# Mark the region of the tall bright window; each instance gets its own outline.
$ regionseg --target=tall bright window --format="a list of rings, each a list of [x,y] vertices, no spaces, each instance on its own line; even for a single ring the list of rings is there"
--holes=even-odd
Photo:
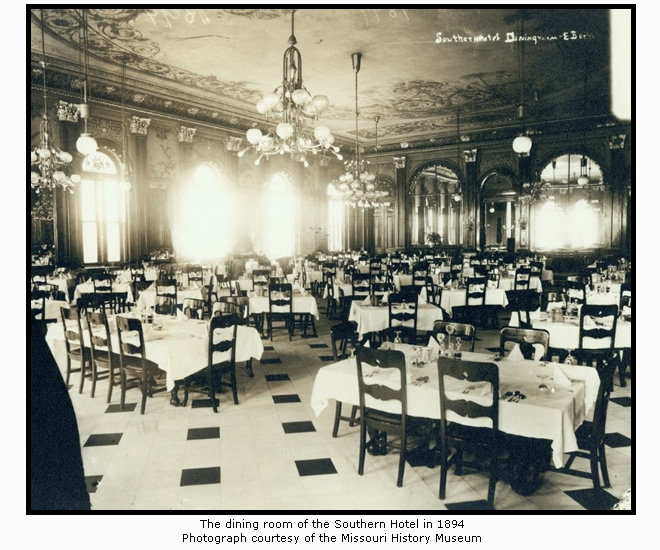
[[[295,250],[296,205],[297,201],[293,187],[286,174],[278,173],[273,176],[265,191],[263,207],[264,217],[263,252],[270,258],[278,258],[292,255]]]
[[[331,251],[343,251],[344,208],[344,203],[334,185],[332,183],[328,185],[328,249]]]
[[[79,188],[82,224],[83,260],[85,264],[120,262],[126,257],[127,196],[121,187],[117,173],[117,165],[107,154],[98,151],[92,155],[88,155],[83,162],[83,178]]]
[[[208,162],[197,167],[191,181],[181,189],[174,206],[173,242],[177,257],[185,261],[198,262],[214,261],[225,256],[235,244],[235,200],[220,168]]]

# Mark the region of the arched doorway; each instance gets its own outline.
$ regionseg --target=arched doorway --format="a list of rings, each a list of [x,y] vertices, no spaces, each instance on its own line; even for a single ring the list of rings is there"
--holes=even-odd
[[[480,250],[504,250],[509,246],[515,246],[515,222],[517,214],[517,205],[516,178],[514,174],[505,168],[496,168],[485,175],[481,181],[480,205],[479,246]]]

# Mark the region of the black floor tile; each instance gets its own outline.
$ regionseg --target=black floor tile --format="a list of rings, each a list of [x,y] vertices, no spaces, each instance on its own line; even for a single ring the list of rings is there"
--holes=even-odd
[[[565,491],[566,494],[588,510],[607,510],[611,509],[613,505],[617,503],[619,499],[602,489],[595,489],[591,488],[587,489]]]
[[[281,364],[281,359],[279,358],[262,358],[260,361],[261,364]]]
[[[447,503],[446,506],[448,510],[490,510],[492,509],[486,500],[480,500],[478,501],[473,501],[453,503]]]
[[[319,359],[324,362],[334,362],[334,358],[331,354],[330,356],[320,356]]]
[[[205,428],[192,428],[188,429],[187,440],[217,439],[220,438],[220,427],[207,427]]]
[[[296,433],[315,432],[316,430],[312,422],[310,421],[302,421],[298,422],[292,422],[282,423],[283,429],[286,434]]]
[[[296,403],[301,402],[299,395],[295,394],[285,394],[283,395],[273,395],[272,397],[275,404],[292,403]]]
[[[336,474],[337,472],[330,458],[326,458],[324,459],[316,459],[295,461],[300,477],[307,476]]]
[[[616,397],[614,398],[610,398],[610,401],[624,407],[631,407],[632,401],[631,397]]]
[[[274,346],[269,345],[265,345],[264,347],[264,351],[274,351]]]
[[[92,476],[85,476],[85,480],[87,491],[90,494],[96,492],[98,485],[102,482],[103,475],[94,475]]]
[[[317,343],[315,344],[309,344],[309,347],[312,349],[319,349],[326,348],[330,347],[326,344],[324,343]]]
[[[212,467],[208,468],[184,469],[182,472],[180,486],[202,485],[209,484],[219,484],[221,481],[221,471],[220,467]]]
[[[631,439],[619,433],[608,433],[604,435],[603,441],[606,445],[612,448],[624,447],[631,446]]]
[[[119,404],[112,404],[108,406],[105,412],[108,413],[121,413],[132,412],[137,408],[137,403],[125,403],[123,410]]]
[[[191,408],[212,408],[212,403],[210,398],[206,399],[198,399],[192,400],[192,403]],[[216,398],[216,403],[219,407],[219,399]]]
[[[269,375],[265,375],[266,381],[270,382],[275,381],[285,381],[290,380],[289,375],[287,374],[267,374]]]
[[[105,446],[118,445],[120,441],[123,434],[119,433],[113,433],[109,434],[96,434],[90,435],[86,442],[85,441],[84,447],[101,446]]]

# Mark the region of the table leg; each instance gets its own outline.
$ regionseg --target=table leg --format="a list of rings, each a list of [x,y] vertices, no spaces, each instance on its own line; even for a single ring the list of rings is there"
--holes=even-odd
[[[246,363],[246,368],[248,375],[250,378],[254,377],[254,375],[252,367],[252,359],[249,359]]]

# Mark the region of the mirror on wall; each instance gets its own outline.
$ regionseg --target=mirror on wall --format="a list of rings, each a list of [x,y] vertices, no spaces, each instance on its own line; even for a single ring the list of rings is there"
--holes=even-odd
[[[413,177],[409,189],[409,197],[412,202],[411,214],[412,220],[411,245],[416,246],[429,245],[434,234],[439,235],[439,244],[443,246],[461,244],[463,239],[462,224],[463,206],[463,199],[461,179],[454,169],[442,163],[434,163],[420,168]]]
[[[518,194],[515,190],[515,176],[505,170],[496,170],[483,177],[481,188],[481,205],[480,218],[483,222],[480,227],[480,248],[491,250],[506,250],[508,239],[515,238]]]

